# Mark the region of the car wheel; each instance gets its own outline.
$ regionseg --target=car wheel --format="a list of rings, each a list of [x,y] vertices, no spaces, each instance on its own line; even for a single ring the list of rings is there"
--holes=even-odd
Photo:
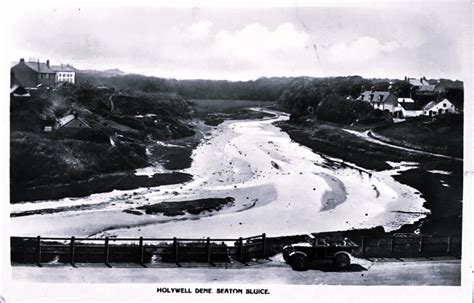
[[[334,258],[334,263],[338,269],[342,269],[348,267],[350,264],[350,257],[348,254],[344,253],[338,253]]]
[[[292,255],[291,256],[291,262],[290,264],[293,270],[302,271],[307,269],[307,263],[308,263],[306,255],[300,252],[297,252]]]

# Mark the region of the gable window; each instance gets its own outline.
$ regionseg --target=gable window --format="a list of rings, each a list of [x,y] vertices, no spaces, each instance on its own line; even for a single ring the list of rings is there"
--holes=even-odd
[[[448,105],[445,103],[443,103],[443,107],[446,107]]]

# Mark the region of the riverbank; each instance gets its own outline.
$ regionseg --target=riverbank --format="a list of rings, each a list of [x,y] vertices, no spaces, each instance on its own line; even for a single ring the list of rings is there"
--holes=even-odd
[[[88,85],[78,86],[61,86],[54,90],[39,91],[21,102],[12,102],[10,114],[10,190],[12,203],[46,199],[55,199],[69,196],[74,197],[116,189],[128,189],[142,183],[146,186],[163,184],[167,181],[159,181],[160,177],[142,182],[142,178],[134,178],[134,170],[150,164],[146,146],[157,141],[167,141],[192,136],[195,132],[191,129],[188,103],[177,94],[130,92],[99,88]]]
[[[463,178],[461,161],[440,158],[407,151],[394,149],[389,147],[366,141],[345,131],[340,127],[317,122],[296,125],[285,121],[277,124],[282,130],[288,133],[292,140],[310,148],[316,153],[320,153],[332,157],[340,159],[348,163],[352,163],[364,168],[382,171],[390,168],[392,163],[407,162],[406,167],[398,172],[394,179],[419,191],[425,200],[423,206],[431,211],[428,215],[414,223],[403,226],[392,232],[412,232],[416,231],[429,234],[460,234],[462,230],[462,190]]]
[[[374,128],[377,138],[390,144],[394,144],[402,146],[431,152],[459,158],[463,158],[463,114],[447,114],[432,118],[424,116],[406,120],[406,121],[385,126]]]
[[[187,126],[192,127],[192,131],[187,133],[174,130],[176,124],[180,124],[173,120],[171,124],[175,138],[168,138],[164,140],[138,140],[138,137],[129,142],[127,146],[136,147],[136,151],[132,153],[124,150],[123,144],[110,147],[110,139],[107,135],[100,137],[103,142],[92,143],[88,141],[76,140],[69,138],[67,142],[55,138],[64,133],[59,133],[51,135],[31,133],[25,140],[26,133],[22,133],[21,141],[25,148],[17,148],[15,137],[21,136],[13,133],[12,148],[14,148],[12,169],[16,175],[20,175],[19,169],[38,157],[38,155],[20,154],[21,150],[32,151],[31,144],[41,139],[41,146],[47,147],[49,151],[40,154],[48,157],[48,161],[38,161],[46,164],[59,162],[58,158],[67,160],[79,158],[84,149],[92,149],[98,147],[93,155],[88,157],[90,163],[99,163],[87,172],[82,168],[85,164],[75,165],[69,170],[56,167],[57,173],[35,178],[33,182],[20,185],[14,177],[11,182],[11,188],[10,203],[83,197],[97,193],[104,193],[116,190],[130,190],[145,187],[155,187],[164,185],[185,183],[192,179],[191,175],[179,172],[190,167],[192,162],[192,153],[204,138],[208,137],[213,128],[226,120],[233,119],[245,120],[250,119],[261,119],[272,115],[266,113],[253,111],[248,109],[257,105],[274,106],[274,102],[264,101],[218,100],[193,100],[188,102],[188,110],[193,118],[189,120]],[[133,125],[127,125],[127,130],[131,133],[132,127],[159,116],[155,114],[145,113],[128,117],[128,124],[134,121]],[[125,106],[115,99],[115,107]],[[113,126],[125,128],[114,121]],[[58,157],[66,152],[70,151],[70,155]],[[108,155],[113,152],[121,157]],[[70,176],[78,170],[77,176]],[[147,126],[150,131],[153,126]],[[65,176],[60,179],[57,175]],[[145,110],[136,106],[138,110]],[[33,141],[30,137],[37,138]],[[158,129],[164,128],[159,125]],[[121,162],[125,161],[128,166]],[[101,157],[100,161],[95,159]],[[134,160],[138,157],[140,161]]]
[[[192,181],[178,184],[119,192],[112,192],[71,200],[65,199],[18,205],[12,208],[12,213],[19,215],[12,221],[19,235],[63,236],[68,235],[91,237],[133,237],[139,235],[146,237],[168,236],[185,237],[243,237],[261,233],[274,237],[332,230],[362,229],[383,226],[388,230],[398,229],[401,225],[414,222],[427,215],[427,210],[421,206],[424,201],[417,191],[398,182],[393,177],[404,168],[402,163],[392,163],[387,170],[378,171],[364,168],[339,160],[332,156],[317,153],[292,141],[290,137],[272,123],[288,120],[288,114],[262,109],[256,111],[273,114],[273,118],[249,120],[229,120],[202,134],[205,138],[193,152],[191,167],[180,172],[194,176]],[[147,214],[142,209],[160,203],[181,203],[187,201],[221,201],[227,197],[232,197],[234,201],[217,210],[214,203],[204,205],[188,205],[191,209],[180,209],[171,216],[167,216],[162,212]],[[51,211],[43,215],[18,216],[33,209]],[[162,172],[163,167],[157,166],[141,173]],[[55,212],[51,210],[73,205],[78,208]],[[34,231],[28,226],[35,226]]]

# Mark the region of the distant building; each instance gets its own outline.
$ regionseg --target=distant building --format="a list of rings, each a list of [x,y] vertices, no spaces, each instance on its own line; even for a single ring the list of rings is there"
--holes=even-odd
[[[49,59],[44,63],[38,61],[32,61],[26,62],[22,57],[19,62],[11,67],[11,76],[17,83],[30,90],[39,88],[41,86],[45,87],[45,88],[53,86],[60,83],[68,83],[75,84],[75,79],[76,69],[69,65],[62,65],[50,66]]]
[[[86,122],[79,118],[77,113],[73,111],[73,113],[67,115],[59,119],[57,123],[57,129],[64,128],[90,128],[90,127]]]
[[[443,91],[444,93],[444,88],[441,86],[433,84],[434,85],[428,85],[420,86],[416,92],[417,95],[420,96],[430,96],[435,97],[439,96]]]
[[[374,109],[379,109],[383,111],[386,110],[393,113],[398,104],[397,97],[392,93],[388,91],[377,91],[369,90],[371,91],[366,91],[361,94],[356,100],[361,101],[369,102]]]
[[[420,86],[430,85],[430,84],[425,77],[422,77],[418,79],[416,78],[409,78],[405,77],[405,81],[409,83],[411,86],[422,87]]]
[[[427,104],[423,107],[423,115],[428,116],[435,116],[450,113],[457,113],[459,112],[455,105],[447,99],[446,98],[442,100],[437,102],[438,101],[432,101]]]
[[[55,82],[56,84],[63,83],[68,83],[75,84],[75,79],[76,69],[73,67],[69,65],[65,65],[61,64],[61,65],[50,66],[55,72]]]
[[[38,85],[53,86],[55,82],[55,71],[50,68],[49,63],[49,59],[44,63],[38,61],[34,62],[27,62],[22,58],[19,63],[11,67],[11,75],[24,87],[28,89],[36,89]]]
[[[405,77],[405,81],[408,82],[411,86],[410,92],[410,96],[418,101],[426,102],[429,100],[439,100],[441,95],[446,91],[445,86],[440,83],[432,80],[428,81],[424,76],[418,79]]]

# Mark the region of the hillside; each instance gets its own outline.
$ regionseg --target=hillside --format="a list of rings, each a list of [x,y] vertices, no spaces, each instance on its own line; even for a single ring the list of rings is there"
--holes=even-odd
[[[98,86],[114,87],[120,89],[135,91],[141,91],[149,93],[165,92],[176,93],[185,98],[192,99],[216,99],[237,100],[276,101],[284,90],[289,84],[293,78],[279,77],[273,77],[269,78],[263,77],[256,80],[246,81],[206,80],[184,80],[168,79],[150,76],[146,76],[137,74],[126,74],[117,69],[104,71],[82,70],[77,72],[77,83],[89,83]]]
[[[417,119],[408,120],[404,122],[394,124],[389,127],[382,127],[374,129],[375,133],[384,137],[378,137],[387,142],[408,147],[461,158],[463,157],[463,115],[444,115],[432,119],[427,117],[421,117]]]
[[[92,86],[65,86],[52,92],[43,92],[26,101],[11,100],[11,136],[10,140],[11,158],[11,184],[12,196],[25,189],[39,186],[65,184],[75,181],[83,180],[103,174],[130,171],[147,165],[149,161],[146,152],[146,146],[150,141],[175,139],[193,135],[193,131],[189,124],[188,103],[176,94],[153,94],[133,93],[108,89],[99,89]],[[44,126],[71,113],[75,114],[91,128],[61,128],[49,133],[43,132]]]

